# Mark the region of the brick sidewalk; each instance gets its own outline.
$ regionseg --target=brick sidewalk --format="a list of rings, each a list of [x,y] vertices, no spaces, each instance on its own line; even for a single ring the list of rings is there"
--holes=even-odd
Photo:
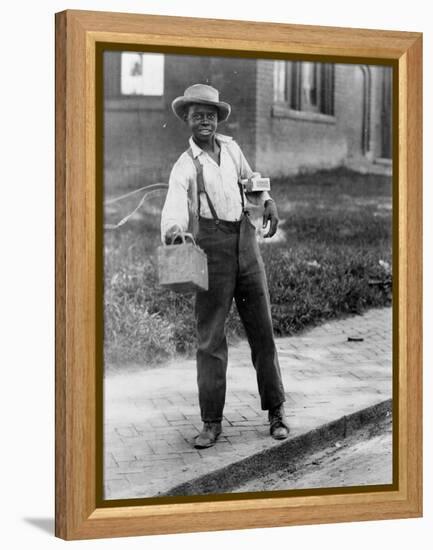
[[[254,369],[251,364],[247,341],[230,348],[227,382],[227,394],[222,434],[215,447],[203,450],[194,450],[192,443],[202,426],[199,413],[194,360],[181,360],[155,369],[107,375],[104,381],[104,497],[108,499],[138,498],[156,496],[181,483],[215,470],[277,444],[270,436],[266,411],[261,411]],[[369,310],[365,315],[327,323],[298,336],[276,339],[286,394],[286,411],[291,427],[291,437],[297,436],[330,421],[390,398],[392,394],[392,313],[390,308]],[[364,338],[363,342],[348,342],[348,336]]]

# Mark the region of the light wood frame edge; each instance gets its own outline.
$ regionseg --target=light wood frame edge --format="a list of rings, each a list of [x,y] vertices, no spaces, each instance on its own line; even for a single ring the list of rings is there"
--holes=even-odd
[[[422,306],[422,34],[315,27],[77,11],[56,13],[56,528],[55,535],[68,540],[76,539],[260,527],[420,516],[422,512],[422,381],[421,376]],[[242,500],[109,508],[97,508],[95,504],[95,315],[95,172],[94,51],[95,41],[141,43],[145,34],[147,44],[200,47],[206,37],[206,47],[259,51],[348,55],[397,60],[399,65],[399,278],[399,407],[400,415],[399,445],[400,467],[399,490],[391,492]],[[258,43],[253,37],[259,28],[265,38]]]

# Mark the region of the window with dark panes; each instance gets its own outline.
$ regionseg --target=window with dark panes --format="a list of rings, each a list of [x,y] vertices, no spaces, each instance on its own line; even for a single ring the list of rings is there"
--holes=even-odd
[[[334,114],[334,64],[308,62],[290,61],[275,61],[274,68],[274,101],[278,103],[285,103],[289,108],[297,111],[314,112],[330,115]]]

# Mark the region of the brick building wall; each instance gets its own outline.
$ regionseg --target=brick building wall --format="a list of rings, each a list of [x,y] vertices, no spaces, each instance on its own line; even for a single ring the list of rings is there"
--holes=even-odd
[[[273,177],[296,173],[300,171],[334,167],[343,164],[348,157],[362,155],[363,89],[363,75],[359,66],[335,65],[334,116],[303,112],[295,112],[290,109],[274,108],[273,79],[274,61],[260,60],[258,64],[257,95],[257,167],[262,173]]]
[[[256,80],[257,64],[255,59],[227,58],[212,58],[211,67],[211,72],[208,76],[209,83],[220,91],[220,99],[230,103],[232,110],[229,119],[219,127],[219,132],[233,137],[240,145],[247,159],[252,166],[255,164],[256,146]]]
[[[133,188],[158,181],[167,182],[172,165],[178,157],[188,146],[189,131],[174,115],[171,109],[171,103],[175,97],[182,95],[186,87],[197,82],[213,85],[220,91],[220,98],[232,104],[232,114],[226,123],[220,124],[219,131],[232,136],[239,142],[250,162],[254,164],[255,146],[255,100],[256,62],[252,59],[201,57],[178,55],[166,55],[164,69],[164,97],[122,96],[120,92],[120,76],[121,52],[106,52],[104,58],[104,83],[105,99],[104,122],[104,185],[106,190],[118,188]]]
[[[363,152],[363,130],[364,104],[364,73],[359,65],[340,64],[336,64],[335,69],[335,105],[336,131],[345,144],[346,153],[341,162],[346,161],[351,158],[362,156]]]
[[[344,164],[357,166],[361,163],[370,163],[383,154],[384,80],[387,68],[344,64],[335,64],[334,103],[334,115],[291,110],[274,104],[274,61],[223,57],[166,55],[164,69],[164,93],[163,97],[122,96],[120,92],[120,52],[106,52],[104,59],[104,85],[105,95],[104,126],[104,184],[106,190],[134,188],[158,181],[167,182],[172,165],[188,145],[189,129],[175,117],[171,110],[171,102],[193,83],[201,82],[212,85],[220,91],[220,98],[232,104],[232,113],[228,121],[219,127],[220,132],[233,136],[239,143],[252,167],[270,177],[284,176],[307,170],[332,167]]]
[[[185,82],[197,81],[201,75],[209,71],[206,58],[182,56],[182,61],[176,56],[165,56],[164,71],[164,96],[158,97],[123,96],[120,92],[120,74],[121,52],[106,52],[104,58],[105,115],[104,116],[104,169],[106,189],[135,187],[159,181],[167,181],[170,168],[182,151],[186,149],[188,135],[186,129],[171,111],[171,101],[177,96],[182,94],[185,87]]]

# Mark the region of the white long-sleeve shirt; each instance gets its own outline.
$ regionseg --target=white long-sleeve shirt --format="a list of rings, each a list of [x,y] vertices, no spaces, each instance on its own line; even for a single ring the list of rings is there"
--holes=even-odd
[[[250,178],[253,173],[239,146],[231,137],[220,134],[215,134],[221,148],[219,165],[190,138],[189,142],[194,158],[198,158],[203,167],[203,177],[205,186],[218,216],[221,220],[235,221],[240,220],[242,213],[242,204],[238,181],[238,170],[242,179]],[[187,230],[189,218],[188,207],[188,190],[190,183],[196,181],[197,173],[194,163],[189,154],[185,151],[174,164],[169,179],[169,187],[161,217],[161,236],[163,241],[168,229],[177,224],[183,231]],[[267,192],[247,194],[248,201],[255,205],[262,204],[270,198]],[[206,218],[213,218],[206,197],[202,192],[200,198],[200,216]],[[236,161],[236,166],[229,152],[229,147]]]

